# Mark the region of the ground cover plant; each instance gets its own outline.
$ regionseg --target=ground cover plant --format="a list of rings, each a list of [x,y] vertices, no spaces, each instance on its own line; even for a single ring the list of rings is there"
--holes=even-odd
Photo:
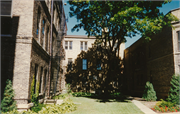
[[[153,108],[151,108],[151,109],[158,112],[176,112],[180,111],[180,107],[174,103],[168,101],[164,101],[162,98],[160,102],[159,100]]]

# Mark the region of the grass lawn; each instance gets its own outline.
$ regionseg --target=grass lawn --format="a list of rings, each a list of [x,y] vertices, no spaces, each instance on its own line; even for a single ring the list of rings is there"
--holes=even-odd
[[[71,97],[71,98],[73,101],[77,106],[77,110],[70,113],[65,113],[68,114],[144,114],[143,112],[132,103],[130,101],[124,102],[111,101],[107,102],[102,102],[98,100],[100,99],[96,99],[84,97]]]

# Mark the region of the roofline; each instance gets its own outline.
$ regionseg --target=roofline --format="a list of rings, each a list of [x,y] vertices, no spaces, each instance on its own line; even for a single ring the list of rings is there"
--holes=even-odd
[[[89,37],[85,35],[66,35],[65,38],[87,38],[96,39],[96,37],[94,36],[89,36]]]
[[[179,10],[180,10],[180,8],[175,8],[177,9],[173,9],[169,11],[166,15],[174,11]]]

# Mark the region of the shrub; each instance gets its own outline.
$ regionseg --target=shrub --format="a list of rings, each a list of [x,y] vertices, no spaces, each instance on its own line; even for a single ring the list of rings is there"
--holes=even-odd
[[[47,106],[42,108],[42,110],[37,113],[41,114],[52,114],[56,113],[61,114],[69,112],[74,111],[76,110],[76,106],[70,99],[66,99],[68,100],[64,100],[66,101],[60,105],[47,105]]]
[[[42,108],[46,106],[47,105],[43,104],[40,103],[30,109],[33,110],[31,111],[38,113]]]
[[[179,104],[180,95],[179,92],[180,82],[179,84],[180,79],[180,75],[173,75],[170,83],[171,83],[170,91],[169,92],[168,99],[167,100],[174,103]]]
[[[144,92],[143,97],[146,101],[156,101],[157,97],[156,96],[156,92],[154,90],[152,83],[150,83],[149,81],[147,82],[146,83]]]
[[[54,96],[53,99],[65,99],[70,95],[66,93],[67,94],[62,94]]]
[[[6,85],[4,93],[3,99],[1,103],[1,111],[4,112],[13,111],[11,110],[16,109],[16,103],[13,99],[15,95],[14,92],[12,85],[11,79],[10,81],[9,78],[6,82],[7,85]]]

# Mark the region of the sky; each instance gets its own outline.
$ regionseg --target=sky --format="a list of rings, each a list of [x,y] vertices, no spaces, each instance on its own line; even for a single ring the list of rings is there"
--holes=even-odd
[[[71,29],[75,26],[74,25],[78,23],[76,18],[74,17],[69,17],[70,5],[66,2],[69,0],[63,0],[66,5],[64,5],[65,14],[68,19],[67,24],[68,32],[67,30],[67,35],[88,35],[84,33],[87,33],[82,29],[80,29],[77,33],[76,31],[72,32],[71,33]],[[159,8],[161,13],[162,11],[164,15],[165,14],[166,14],[171,10],[178,8],[180,8],[180,1],[178,0],[172,0],[171,2],[164,5],[160,8]],[[131,45],[139,39],[141,37],[138,35],[136,36],[131,38],[127,38],[127,42],[125,44],[125,48],[129,47]]]

